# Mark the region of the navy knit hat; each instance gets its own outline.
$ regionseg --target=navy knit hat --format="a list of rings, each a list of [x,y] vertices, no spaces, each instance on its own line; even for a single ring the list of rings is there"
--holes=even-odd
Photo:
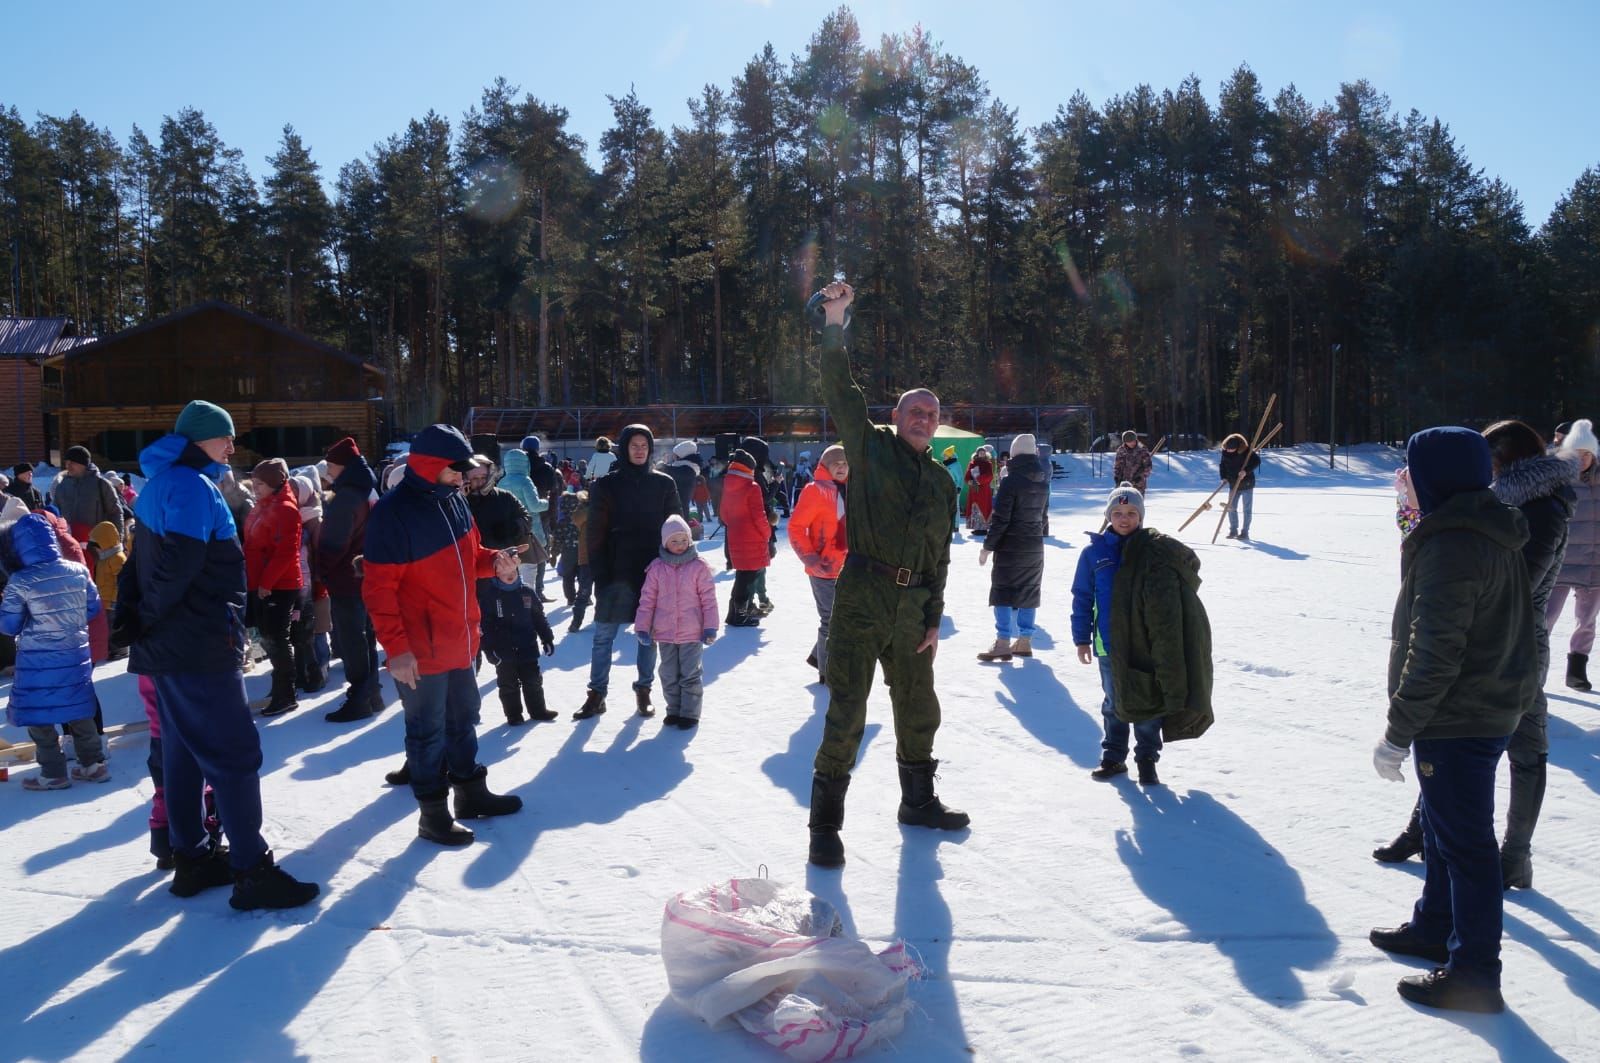
[[[185,406],[178,418],[174,428],[175,433],[195,442],[222,437],[231,437],[236,434],[233,421],[226,410],[212,403],[202,400],[193,400]]]
[[[1424,429],[1409,438],[1406,451],[1408,473],[1419,511],[1425,516],[1433,512],[1455,495],[1469,491],[1487,489],[1492,479],[1491,453],[1488,443],[1480,433],[1464,427],[1447,426]]]
[[[523,438],[520,448],[525,452],[531,456],[541,452],[541,443],[538,437],[530,434]]]

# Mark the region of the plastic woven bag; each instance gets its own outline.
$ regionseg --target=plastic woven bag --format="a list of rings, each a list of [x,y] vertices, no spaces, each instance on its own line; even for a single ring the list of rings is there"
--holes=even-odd
[[[902,1029],[909,1004],[905,987],[919,972],[899,940],[876,954],[861,940],[844,936],[838,915],[831,905],[806,891],[759,879],[735,879],[680,894],[667,902],[662,925],[662,952],[672,996],[716,1029],[737,1024],[794,1059],[816,1061],[849,1059]]]

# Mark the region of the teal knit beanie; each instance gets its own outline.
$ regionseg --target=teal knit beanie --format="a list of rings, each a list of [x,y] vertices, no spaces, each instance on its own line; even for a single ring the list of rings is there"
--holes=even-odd
[[[174,428],[175,433],[195,442],[222,437],[231,437],[235,435],[234,424],[228,412],[219,406],[203,400],[193,400],[181,411]]]

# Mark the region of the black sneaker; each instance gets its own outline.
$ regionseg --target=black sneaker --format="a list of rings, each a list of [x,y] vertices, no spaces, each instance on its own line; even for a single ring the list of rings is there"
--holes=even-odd
[[[1370,942],[1380,949],[1393,954],[1416,957],[1441,965],[1449,962],[1449,947],[1444,943],[1430,943],[1415,933],[1409,921],[1393,928],[1373,928],[1369,935]]]
[[[272,699],[262,711],[261,716],[270,718],[284,715],[299,708],[298,703],[294,695]]]
[[[209,848],[201,855],[193,856],[178,852],[173,853],[175,872],[168,892],[181,898],[192,897],[207,889],[230,884],[234,881],[234,874],[229,862],[227,847]]]
[[[1410,976],[1400,979],[1396,988],[1403,998],[1423,1006],[1442,1009],[1481,1013],[1499,1013],[1505,1011],[1505,1001],[1498,987],[1466,985],[1446,967],[1439,967],[1427,974]]]
[[[677,726],[682,730],[690,730],[696,728],[699,721],[698,717],[679,716]]]
[[[1125,761],[1105,758],[1099,767],[1091,772],[1091,777],[1098,780],[1109,780],[1117,776],[1126,774],[1128,770]]]
[[[662,727],[679,727],[682,717],[676,714],[668,714],[662,719]]]
[[[229,903],[235,910],[284,909],[305,905],[319,894],[320,888],[317,884],[300,882],[275,865],[272,853],[268,850],[255,867],[237,876]]]

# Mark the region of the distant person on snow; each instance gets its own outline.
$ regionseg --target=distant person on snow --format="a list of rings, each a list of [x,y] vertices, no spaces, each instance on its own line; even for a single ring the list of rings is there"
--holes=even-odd
[[[1561,616],[1570,592],[1575,601],[1575,624],[1570,639],[1565,682],[1568,687],[1585,693],[1593,689],[1587,674],[1587,663],[1595,641],[1596,617],[1600,610],[1600,470],[1597,466],[1597,453],[1600,449],[1591,420],[1581,419],[1574,422],[1557,453],[1577,465],[1575,488],[1577,501],[1570,527],[1567,549],[1548,604],[1547,627],[1552,627]]]
[[[1218,471],[1221,481],[1229,487],[1231,496],[1227,510],[1229,529],[1227,538],[1248,541],[1253,508],[1253,493],[1256,483],[1256,471],[1262,462],[1259,450],[1250,450],[1248,442],[1242,434],[1232,433],[1223,440]],[[1240,524],[1240,511],[1244,514],[1242,530]]]
[[[1113,478],[1119,483],[1130,483],[1142,496],[1146,494],[1148,481],[1153,468],[1153,458],[1150,452],[1139,440],[1138,433],[1130,429],[1122,433],[1122,445],[1117,449],[1113,465]]]

